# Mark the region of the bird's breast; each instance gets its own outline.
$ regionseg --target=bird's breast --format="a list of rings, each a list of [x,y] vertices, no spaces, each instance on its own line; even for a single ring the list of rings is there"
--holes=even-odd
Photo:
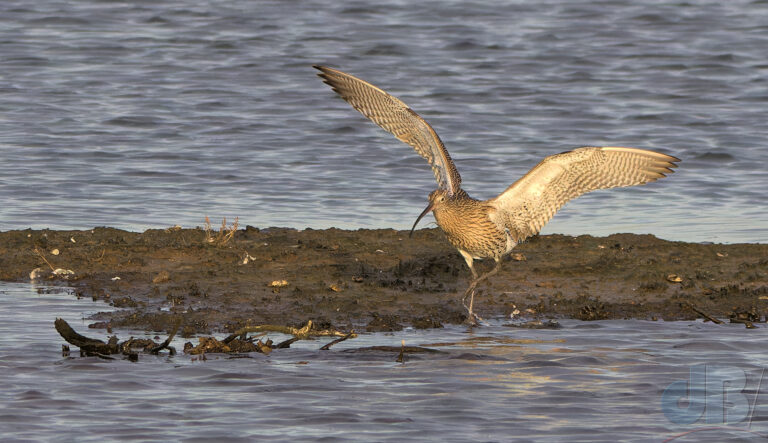
[[[488,217],[492,207],[478,203],[476,204],[466,204],[461,207],[444,207],[436,209],[434,213],[437,223],[445,233],[448,240],[454,247],[468,252],[475,257],[498,257],[506,253],[510,248],[507,233],[502,230]]]

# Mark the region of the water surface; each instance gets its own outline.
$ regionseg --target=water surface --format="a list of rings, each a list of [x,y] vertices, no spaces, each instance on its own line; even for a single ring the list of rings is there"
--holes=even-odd
[[[767,145],[768,3],[762,0],[680,2],[663,0],[638,3],[627,0],[585,1],[386,1],[345,3],[223,0],[195,4],[185,1],[2,1],[0,5],[0,195],[0,229],[33,228],[83,229],[104,225],[136,230],[173,225],[196,226],[208,215],[257,226],[409,228],[435,185],[427,164],[410,149],[359,116],[315,77],[311,64],[326,64],[352,72],[401,97],[436,128],[459,166],[467,191],[480,199],[494,196],[546,156],[581,145],[622,145],[661,150],[684,159],[680,171],[668,180],[640,188],[598,192],[567,205],[542,232],[603,235],[618,232],[653,233],[665,239],[720,242],[768,242],[768,211],[765,204]]]
[[[251,354],[239,358],[209,355],[205,362],[189,356],[141,356],[138,363],[61,355],[61,341],[53,327],[54,317],[64,317],[79,331],[98,337],[100,332],[87,329],[83,318],[108,306],[25,284],[0,283],[0,312],[6,313],[0,327],[0,371],[3,375],[0,396],[0,440],[21,439],[55,441],[152,440],[239,440],[314,441],[319,437],[342,441],[419,439],[505,441],[658,441],[689,432],[677,441],[745,439],[768,436],[768,397],[761,377],[768,360],[765,353],[766,327],[748,331],[741,325],[715,325],[698,322],[602,321],[592,322],[562,321],[562,330],[529,330],[504,327],[502,320],[472,331],[462,327],[369,334],[337,344],[329,351],[317,350],[326,340],[296,342],[290,349],[274,351],[271,355]],[[706,423],[707,416],[692,414],[692,424],[678,423],[663,409],[662,394],[671,383],[691,380],[690,368],[705,365],[713,382],[706,396],[696,397],[721,415]],[[396,363],[397,352],[361,349],[371,346],[400,346],[401,340],[412,346],[425,346],[442,352],[410,355],[404,363]],[[726,383],[728,405],[724,419],[722,383]],[[130,331],[115,331],[123,339],[144,334]],[[685,405],[665,403],[680,414]]]

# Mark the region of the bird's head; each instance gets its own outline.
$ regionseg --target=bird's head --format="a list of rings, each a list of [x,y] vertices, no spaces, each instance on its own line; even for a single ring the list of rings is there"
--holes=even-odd
[[[448,191],[441,189],[436,189],[429,194],[429,204],[425,209],[418,217],[415,222],[409,235],[409,237],[412,236],[416,226],[423,217],[430,212],[438,208],[445,202],[448,197]]]

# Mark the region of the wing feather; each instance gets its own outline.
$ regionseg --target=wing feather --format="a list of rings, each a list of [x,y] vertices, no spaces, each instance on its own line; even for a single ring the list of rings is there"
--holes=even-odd
[[[510,233],[518,242],[537,233],[567,201],[594,190],[639,185],[657,180],[672,172],[680,160],[675,157],[652,151],[623,147],[585,147],[547,157],[520,179],[495,198],[488,202],[497,210],[490,216],[498,225],[508,229]]]
[[[437,134],[430,125],[402,101],[371,84],[344,72],[323,66],[313,66],[320,71],[319,76],[337,93],[362,114],[403,142],[413,147],[430,165],[440,188],[454,195],[460,187],[461,178],[448,152]]]

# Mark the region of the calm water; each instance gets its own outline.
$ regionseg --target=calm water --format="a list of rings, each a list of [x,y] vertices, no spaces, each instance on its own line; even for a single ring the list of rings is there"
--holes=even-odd
[[[472,2],[389,0],[354,3],[314,1],[37,1],[5,0],[0,3],[0,202],[0,228],[88,228],[103,224],[135,230],[173,225],[200,226],[205,216],[239,218],[242,225],[307,227],[409,227],[435,185],[426,163],[407,147],[362,118],[316,78],[310,64],[323,63],[350,71],[398,95],[432,123],[455,157],[468,191],[476,197],[493,197],[548,154],[583,145],[624,145],[663,150],[684,159],[680,172],[662,182],[635,189],[599,192],[569,204],[543,232],[581,233],[649,232],[668,239],[723,242],[768,241],[768,210],[765,204],[768,116],[768,1],[476,1]]]
[[[602,321],[596,322],[563,321],[560,330],[520,330],[495,324],[471,332],[459,327],[425,331],[407,330],[393,334],[369,334],[334,346],[331,351],[317,351],[323,342],[302,341],[268,356],[254,354],[246,358],[211,357],[206,362],[192,361],[190,356],[141,357],[139,363],[61,356],[61,341],[53,327],[53,319],[60,315],[79,330],[95,335],[81,318],[106,307],[102,304],[76,299],[71,294],[41,293],[30,285],[1,283],[0,370],[3,374],[0,397],[0,440],[18,439],[71,441],[138,440],[212,440],[226,437],[234,441],[258,439],[301,441],[322,437],[335,441],[399,441],[418,438],[451,441],[526,441],[659,441],[689,432],[675,442],[768,437],[768,381],[760,378],[768,362],[764,347],[768,329],[747,330],[741,325],[718,326],[699,322]],[[708,424],[700,411],[691,412],[691,424],[682,423],[663,408],[683,413],[686,406],[662,400],[665,388],[676,381],[696,381],[690,370],[706,365],[708,395],[695,396],[713,415]],[[374,345],[399,346],[402,339],[409,345],[426,345],[443,353],[413,355],[403,364],[395,362],[396,352],[353,350]],[[131,334],[127,331],[117,331],[123,340]]]

